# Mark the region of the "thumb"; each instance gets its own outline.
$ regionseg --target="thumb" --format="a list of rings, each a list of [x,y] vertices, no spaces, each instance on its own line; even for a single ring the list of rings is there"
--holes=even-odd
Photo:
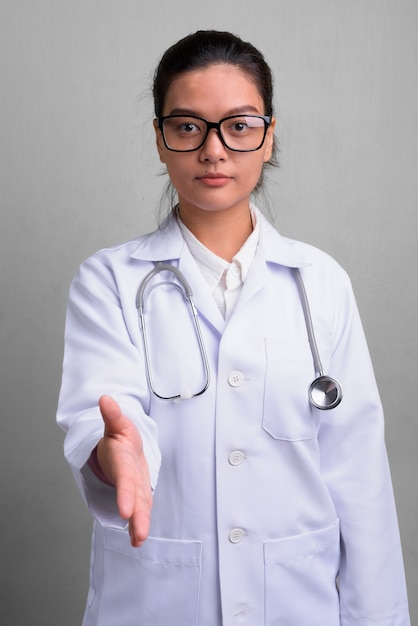
[[[116,434],[123,428],[123,418],[121,409],[119,405],[112,397],[104,395],[99,398],[99,406],[103,420],[104,421],[106,434]]]

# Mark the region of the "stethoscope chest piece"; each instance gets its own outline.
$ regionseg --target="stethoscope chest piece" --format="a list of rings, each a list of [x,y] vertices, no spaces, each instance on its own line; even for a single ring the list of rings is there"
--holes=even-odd
[[[342,390],[340,384],[334,379],[326,375],[321,375],[312,382],[309,388],[309,399],[312,405],[319,409],[323,410],[332,409],[339,405],[342,399]]]

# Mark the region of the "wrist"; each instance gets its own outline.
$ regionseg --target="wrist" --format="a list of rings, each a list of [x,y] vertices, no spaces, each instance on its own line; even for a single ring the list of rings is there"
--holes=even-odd
[[[98,460],[97,450],[99,449],[97,445],[93,450],[87,462],[87,463],[91,470],[99,480],[109,486],[115,486],[107,477],[103,471]]]

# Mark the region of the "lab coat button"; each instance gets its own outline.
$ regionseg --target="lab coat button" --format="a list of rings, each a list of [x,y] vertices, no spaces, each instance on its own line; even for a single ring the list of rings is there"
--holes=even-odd
[[[233,387],[238,387],[242,384],[243,380],[243,375],[241,372],[237,371],[232,371],[228,377],[228,383]]]
[[[240,465],[244,459],[244,454],[243,452],[238,450],[234,450],[229,456],[229,463],[234,466]]]
[[[229,539],[231,543],[239,543],[244,538],[244,534],[245,534],[243,530],[238,528],[234,528],[229,534]]]

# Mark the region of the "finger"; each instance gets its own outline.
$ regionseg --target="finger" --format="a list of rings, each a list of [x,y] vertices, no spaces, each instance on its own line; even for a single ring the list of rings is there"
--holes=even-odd
[[[148,497],[142,489],[135,488],[132,481],[126,481],[122,478],[118,481],[116,499],[119,513],[122,518],[129,520],[129,531],[131,538],[131,542],[134,547],[139,547],[146,539],[149,532],[152,501],[152,496]]]
[[[145,542],[147,538],[149,533],[150,523],[150,513],[141,510],[137,512],[130,518],[129,523],[129,532],[131,540],[131,545],[134,547],[139,547]]]
[[[129,519],[134,518],[138,514],[143,514],[149,519],[153,500],[148,474],[146,476],[139,466],[133,466],[129,464],[124,466],[116,478],[116,500],[120,516],[124,519]]]
[[[116,482],[116,502],[121,519],[130,519],[134,513],[135,499],[135,489],[133,480],[131,476],[127,477],[122,475],[117,477]]]

